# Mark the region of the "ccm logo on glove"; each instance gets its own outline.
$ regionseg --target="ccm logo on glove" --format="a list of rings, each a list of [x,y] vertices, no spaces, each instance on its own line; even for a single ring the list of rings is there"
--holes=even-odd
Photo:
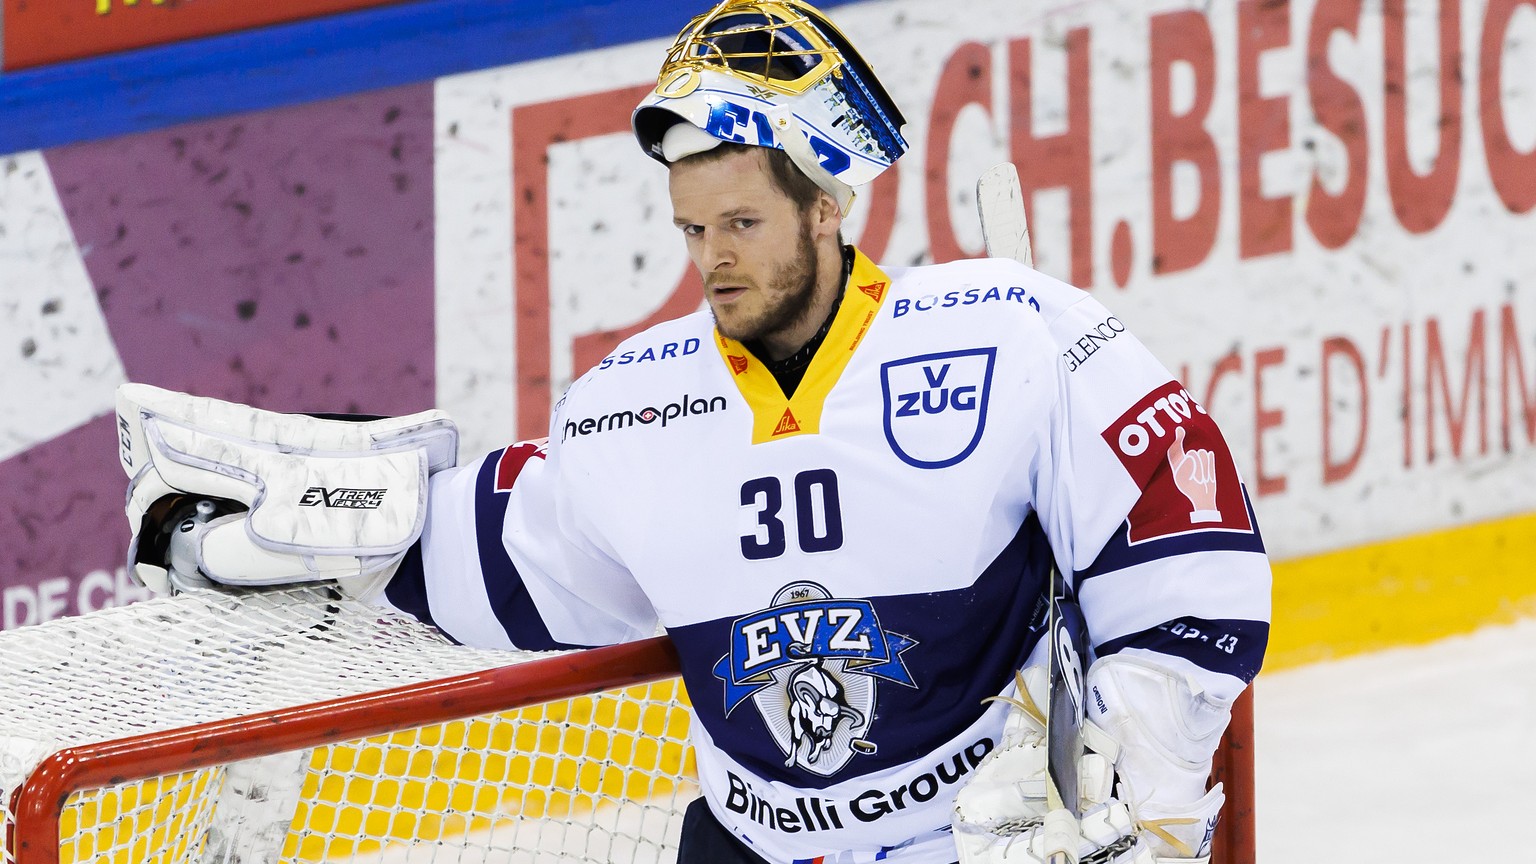
[[[329,489],[323,487],[309,487],[301,497],[299,502],[300,506],[321,506],[342,509],[378,509],[383,502],[386,490],[382,489],[343,488]]]

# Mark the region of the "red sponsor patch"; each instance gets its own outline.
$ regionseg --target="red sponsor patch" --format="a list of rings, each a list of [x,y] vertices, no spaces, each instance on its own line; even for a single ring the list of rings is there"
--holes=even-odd
[[[749,366],[749,361],[745,356],[737,355],[727,355],[727,359],[734,374],[738,376],[746,372]]]
[[[510,445],[504,449],[498,459],[495,479],[494,492],[510,492],[518,476],[530,458],[547,459],[547,438]]]
[[[867,285],[859,286],[859,290],[877,302],[881,300],[887,286],[887,282],[877,282]]]
[[[1145,396],[1101,434],[1143,493],[1128,516],[1130,543],[1213,529],[1252,532],[1251,525],[1236,468],[1226,444],[1213,420],[1176,381],[1171,381]]]
[[[800,432],[801,428],[797,420],[789,409],[786,410],[773,432],[772,435],[776,437],[781,435]]]

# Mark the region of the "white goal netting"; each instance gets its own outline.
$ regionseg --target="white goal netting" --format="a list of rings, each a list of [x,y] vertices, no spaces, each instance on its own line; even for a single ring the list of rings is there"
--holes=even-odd
[[[589,651],[553,655],[479,650],[453,645],[431,628],[334,595],[326,588],[308,587],[235,595],[204,591],[0,633],[0,864],[52,861],[126,864],[188,862],[364,861],[419,862],[671,861],[683,808],[697,793],[685,738],[689,717],[679,683],[669,679],[526,708],[528,697],[485,672],[519,664],[537,680],[569,680],[572,692],[600,689],[602,675],[578,662]],[[57,834],[57,859],[29,831],[57,794],[47,781],[88,771],[105,778],[71,792],[48,834]],[[504,690],[505,702],[484,709],[485,693]],[[44,760],[71,747],[91,758]]]

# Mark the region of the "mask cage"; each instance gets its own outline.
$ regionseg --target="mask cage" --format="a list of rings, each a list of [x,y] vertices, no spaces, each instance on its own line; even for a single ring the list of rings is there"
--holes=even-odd
[[[811,20],[785,3],[742,2],[729,0],[690,22],[669,51],[659,77],[664,78],[682,67],[697,70],[712,68],[787,95],[800,95],[845,61],[836,48],[823,38]]]
[[[794,0],[725,0],[690,22],[672,46],[657,78],[664,81],[680,70],[714,70],[788,96],[799,96],[813,89],[822,91],[830,108],[849,124],[844,130],[855,142],[855,148],[893,162],[908,149],[900,130],[905,121],[886,91],[844,34],[814,8]]]

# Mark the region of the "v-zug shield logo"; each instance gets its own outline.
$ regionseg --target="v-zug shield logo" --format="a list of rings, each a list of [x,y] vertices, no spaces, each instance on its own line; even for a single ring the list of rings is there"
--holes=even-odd
[[[833,599],[823,586],[810,582],[795,582],[778,591],[771,608],[737,619],[731,627],[731,651],[717,662],[713,673],[724,681],[726,716],[750,698],[786,760],[785,765],[829,777],[843,768],[857,753],[874,754],[878,746],[867,737],[875,714],[877,678],[916,688],[899,654],[919,643],[907,637],[882,630],[870,601]]]
[[[977,447],[985,429],[990,388],[995,362],[996,348],[981,348],[917,356],[888,362],[880,367],[884,401],[884,430],[893,452],[903,461],[917,468],[936,469],[952,466],[966,459]]]

